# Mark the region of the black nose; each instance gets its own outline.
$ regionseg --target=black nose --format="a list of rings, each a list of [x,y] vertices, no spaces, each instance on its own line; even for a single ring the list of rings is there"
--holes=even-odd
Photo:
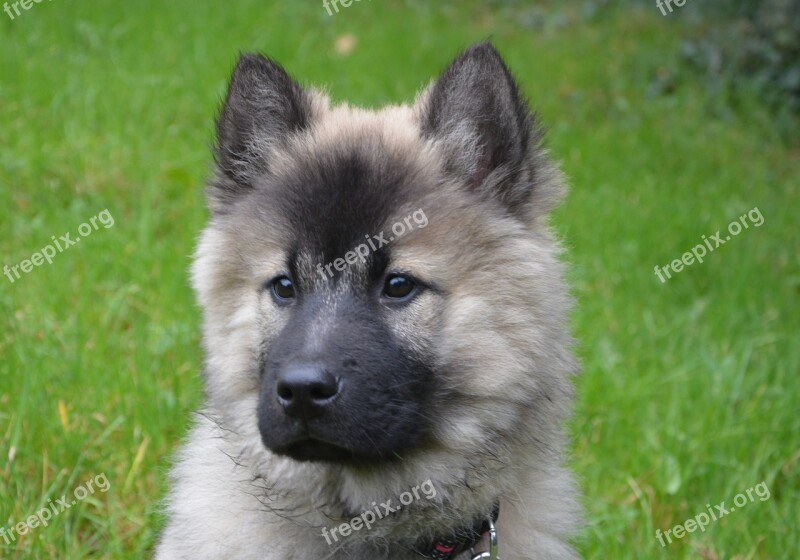
[[[307,419],[322,415],[326,409],[334,400],[339,391],[339,384],[337,379],[323,367],[317,364],[297,364],[285,368],[278,376],[276,386],[278,401],[288,415],[292,417],[302,417]]]

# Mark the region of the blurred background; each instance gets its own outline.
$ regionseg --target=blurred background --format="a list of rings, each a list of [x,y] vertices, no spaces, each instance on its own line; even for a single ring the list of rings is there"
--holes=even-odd
[[[360,0],[329,15],[320,0],[67,2],[26,0],[0,14],[0,266],[8,267],[0,278],[0,524],[0,558],[148,558],[162,522],[159,510],[171,457],[202,397],[199,313],[188,283],[187,267],[206,213],[202,190],[209,168],[214,116],[239,51],[261,51],[277,59],[304,83],[325,85],[334,99],[371,107],[408,101],[463,48],[478,40],[492,38],[549,129],[547,143],[570,177],[571,193],[552,220],[565,242],[577,304],[573,321],[583,366],[573,423],[570,461],[584,488],[588,526],[577,543],[585,558],[787,559],[800,553],[800,243],[797,226],[800,143],[800,4],[797,0],[733,1],[640,1]],[[756,498],[705,528],[661,546],[655,530],[665,531],[761,483],[769,489],[769,499]],[[654,267],[664,267],[756,207],[764,218],[662,283]],[[108,481],[40,527],[8,531],[31,515],[99,479]],[[69,232],[74,242],[47,259],[43,249]]]

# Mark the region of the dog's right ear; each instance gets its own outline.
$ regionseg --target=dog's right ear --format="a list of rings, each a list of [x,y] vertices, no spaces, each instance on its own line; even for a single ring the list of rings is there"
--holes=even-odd
[[[253,188],[256,178],[269,168],[271,154],[275,148],[280,148],[291,134],[308,128],[311,116],[311,97],[286,72],[279,64],[263,56],[255,54],[246,54],[241,56],[233,73],[225,101],[217,122],[216,133],[215,159],[219,173],[212,183],[210,193],[212,208],[219,209],[242,192]]]

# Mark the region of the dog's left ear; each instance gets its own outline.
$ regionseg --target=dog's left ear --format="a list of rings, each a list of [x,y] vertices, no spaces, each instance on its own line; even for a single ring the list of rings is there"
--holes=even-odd
[[[306,129],[311,124],[312,102],[310,94],[298,85],[279,64],[263,56],[255,54],[246,54],[241,56],[233,72],[228,92],[217,122],[217,140],[215,150],[215,157],[219,174],[211,186],[211,205],[217,210],[241,192],[252,188],[259,174],[269,169],[271,156],[276,148],[280,148],[291,134]]]
[[[523,208],[530,200],[533,189],[539,134],[534,128],[534,120],[513,78],[496,49],[488,43],[480,43],[471,47],[455,59],[438,80],[423,94],[416,108],[423,135],[437,142],[445,153],[447,172],[465,182],[470,187],[500,201],[514,214],[521,213]]]

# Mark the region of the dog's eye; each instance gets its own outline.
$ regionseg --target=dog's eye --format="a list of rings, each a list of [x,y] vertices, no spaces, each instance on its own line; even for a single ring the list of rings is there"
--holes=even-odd
[[[272,280],[271,283],[272,292],[277,301],[285,303],[295,297],[295,292],[293,282],[286,276],[279,276]]]
[[[393,299],[405,299],[410,297],[415,291],[417,284],[408,276],[400,274],[392,274],[387,277],[384,285],[383,294],[385,297]]]

